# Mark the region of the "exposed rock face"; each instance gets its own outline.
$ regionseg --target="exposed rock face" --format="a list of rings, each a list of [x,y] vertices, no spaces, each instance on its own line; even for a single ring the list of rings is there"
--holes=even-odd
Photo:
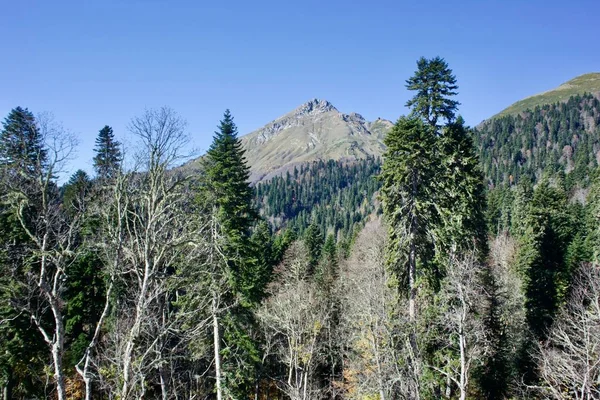
[[[255,182],[279,174],[300,163],[322,159],[356,159],[381,155],[384,149],[382,138],[393,124],[389,121],[381,119],[371,122],[366,121],[362,115],[356,113],[344,114],[340,112],[329,102],[325,100],[313,99],[261,128],[241,138],[246,150],[246,157],[251,169],[251,180]]]

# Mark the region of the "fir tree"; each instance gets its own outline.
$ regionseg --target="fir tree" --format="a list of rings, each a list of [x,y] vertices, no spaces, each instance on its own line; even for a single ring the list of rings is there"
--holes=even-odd
[[[87,173],[82,170],[77,170],[71,177],[63,189],[64,192],[63,197],[63,202],[69,212],[72,209],[81,209],[84,205],[86,198],[89,194],[92,188],[92,182]]]
[[[417,271],[417,265],[427,266],[432,254],[434,244],[432,239],[436,224],[439,219],[435,206],[439,198],[439,187],[436,179],[439,175],[440,160],[436,151],[436,139],[431,130],[420,118],[410,116],[400,118],[384,140],[387,149],[384,155],[384,161],[379,179],[382,181],[381,195],[383,210],[390,227],[388,254],[388,264],[399,279],[402,287],[407,288],[409,293],[409,313],[412,320],[416,318],[415,302],[417,291],[416,283],[418,275],[424,275],[427,271]]]
[[[17,396],[28,397],[42,392],[35,387],[42,385],[42,380],[36,381],[37,376],[41,377],[47,360],[47,347],[39,334],[35,331],[29,318],[14,307],[16,301],[27,295],[25,288],[20,282],[26,281],[28,256],[32,251],[32,244],[18,219],[15,211],[8,204],[6,196],[17,187],[30,193],[36,179],[41,176],[47,162],[47,152],[33,114],[26,109],[17,107],[8,114],[3,123],[3,129],[0,134],[0,210],[0,320],[4,321],[0,325],[0,381],[5,395],[8,399]],[[23,211],[28,219],[34,219],[35,209],[40,206],[31,201]]]
[[[459,116],[456,121],[448,124],[443,130],[443,135],[439,141],[442,163],[444,194],[440,199],[439,209],[443,220],[442,228],[438,236],[441,249],[438,253],[444,253],[451,249],[455,252],[476,249],[482,259],[487,253],[487,239],[485,215],[486,203],[483,181],[483,177],[480,170],[478,157],[475,153],[468,129],[464,124],[464,120]]]
[[[9,113],[3,123],[3,129],[0,135],[0,165],[6,178],[20,178],[30,180],[45,167],[47,160],[47,151],[44,147],[43,138],[38,128],[33,114],[25,108],[17,107]]]
[[[313,275],[321,257],[322,250],[324,242],[322,233],[319,227],[313,221],[308,227],[304,233],[304,243],[306,244],[309,255],[309,268],[308,272],[309,276]]]
[[[223,344],[222,348],[224,379],[224,391],[240,398],[247,397],[258,358],[257,346],[249,334],[253,321],[252,309],[261,298],[264,288],[265,264],[259,262],[256,249],[251,238],[251,229],[257,218],[257,213],[252,204],[253,191],[248,182],[249,168],[246,164],[243,148],[230,112],[226,110],[204,161],[204,189],[201,195],[214,216],[222,236],[217,245],[222,249],[222,254],[225,259],[222,268],[222,274],[229,277],[230,306],[220,319]]]
[[[455,111],[460,103],[450,97],[457,95],[457,88],[456,79],[451,70],[443,58],[437,57],[429,60],[422,57],[417,62],[418,69],[413,77],[409,78],[406,82],[406,87],[410,90],[416,91],[415,96],[405,104],[407,107],[412,108],[412,112],[420,117],[433,128],[437,128],[439,120],[443,118],[449,123],[453,121],[455,116]]]
[[[115,140],[113,130],[110,126],[106,126],[100,130],[96,140],[96,155],[93,160],[95,169],[97,174],[100,179],[111,179],[117,174],[120,169],[120,165],[122,158],[120,147],[121,143]]]

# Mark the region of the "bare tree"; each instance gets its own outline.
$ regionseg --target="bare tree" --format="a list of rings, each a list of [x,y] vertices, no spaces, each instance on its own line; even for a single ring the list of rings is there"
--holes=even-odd
[[[557,318],[545,342],[540,343],[536,359],[542,380],[545,385],[538,390],[553,399],[564,399],[591,400],[600,398],[600,266],[596,264],[583,264],[574,279],[572,291],[567,304]]]
[[[278,279],[274,285],[272,295],[262,306],[258,313],[262,327],[268,340],[274,342],[272,346],[273,355],[285,368],[285,376],[275,378],[282,391],[293,400],[306,400],[318,398],[323,389],[318,386],[315,368],[319,359],[321,346],[319,339],[321,331],[327,318],[327,308],[319,298],[315,284],[305,278],[309,262],[308,252],[303,243],[297,242],[292,244],[286,253],[283,263],[279,266]]]
[[[38,150],[37,164],[28,171],[18,171],[18,175],[30,174],[29,179],[14,179],[9,186],[5,200],[13,210],[23,230],[30,242],[29,254],[24,259],[28,260],[25,270],[24,281],[19,283],[26,294],[24,298],[16,299],[14,306],[31,318],[50,350],[57,396],[59,400],[66,399],[66,393],[63,364],[65,334],[63,293],[68,276],[69,265],[77,258],[75,239],[81,224],[82,216],[79,212],[69,216],[64,213],[60,203],[60,196],[55,180],[56,175],[62,172],[74,149],[76,141],[55,122],[50,114],[41,114],[37,119],[37,126],[32,129],[38,129],[44,146]]]
[[[400,366],[403,364],[403,350],[409,350],[410,346],[407,340],[397,340],[401,336],[398,327],[408,328],[408,316],[401,313],[407,308],[398,304],[401,300],[396,291],[389,286],[391,277],[385,267],[386,229],[382,226],[381,219],[368,221],[358,237],[349,259],[342,264],[342,284],[345,295],[343,301],[343,323],[346,335],[344,339],[346,351],[346,375],[350,384],[346,394],[348,398],[360,399],[377,394],[381,400],[397,398],[406,398],[417,391],[414,379],[408,371]]]
[[[186,178],[167,170],[184,157],[183,151],[187,143],[185,132],[185,122],[172,110],[164,107],[157,110],[148,110],[140,117],[134,118],[130,125],[130,132],[140,140],[140,152],[136,157],[137,164],[141,170],[128,173],[123,184],[115,195],[126,207],[122,217],[123,233],[118,230],[112,235],[120,251],[112,256],[124,287],[116,308],[117,321],[108,341],[111,345],[105,353],[113,376],[104,377],[111,390],[121,399],[142,398],[150,385],[158,383],[162,399],[169,398],[171,390],[165,369],[167,363],[166,356],[172,349],[173,341],[177,341],[177,319],[171,307],[170,298],[172,291],[170,284],[177,265],[194,251],[197,226],[187,212]]]
[[[75,367],[76,371],[81,377],[85,386],[84,400],[91,400],[93,393],[92,382],[99,378],[96,371],[99,363],[96,356],[97,348],[106,320],[110,314],[115,285],[119,276],[119,270],[123,256],[122,249],[125,233],[125,226],[129,197],[126,193],[127,176],[120,172],[109,182],[105,182],[105,186],[93,194],[99,197],[89,204],[93,206],[92,213],[100,217],[100,235],[94,247],[100,250],[107,285],[106,286],[102,311],[92,330],[92,337],[86,347],[82,357]]]
[[[483,321],[481,317],[481,311],[486,301],[486,295],[480,275],[482,268],[473,252],[465,255],[452,255],[447,270],[447,276],[442,282],[442,288],[437,297],[439,316],[437,320],[440,330],[446,334],[440,338],[443,348],[439,351],[441,362],[437,365],[429,365],[428,367],[444,376],[458,387],[460,400],[465,400],[468,394],[471,370],[474,363],[481,360],[486,348],[486,338]],[[450,385],[447,385],[446,396],[450,397]]]
[[[522,275],[515,269],[517,249],[516,240],[506,233],[500,233],[490,241],[489,268],[497,289],[495,294],[500,313],[499,317],[505,337],[501,339],[495,338],[489,338],[493,340],[502,340],[502,348],[498,349],[506,367],[503,372],[508,375],[502,378],[508,385],[507,392],[521,392],[518,365],[524,349],[530,346],[531,336],[526,318],[526,298],[523,290],[524,286]]]

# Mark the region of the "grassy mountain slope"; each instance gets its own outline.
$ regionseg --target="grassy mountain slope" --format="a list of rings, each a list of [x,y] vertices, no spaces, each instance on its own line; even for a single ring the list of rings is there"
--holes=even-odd
[[[384,149],[383,136],[392,125],[390,121],[379,119],[373,122],[367,121],[358,113],[342,114],[329,101],[313,99],[261,128],[241,138],[246,151],[246,157],[252,173],[251,178],[253,182],[267,179],[285,172],[300,164],[318,160],[351,160],[362,159],[372,156],[380,156]]]
[[[513,104],[492,118],[496,118],[508,115],[515,115],[523,112],[529,109],[533,110],[537,106],[565,101],[574,95],[588,93],[600,93],[600,73],[589,73],[577,77],[565,83],[554,89],[528,97]]]

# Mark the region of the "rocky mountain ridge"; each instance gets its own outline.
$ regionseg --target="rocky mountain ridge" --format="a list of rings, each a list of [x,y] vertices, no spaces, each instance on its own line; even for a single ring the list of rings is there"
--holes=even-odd
[[[384,135],[393,125],[391,121],[380,119],[370,122],[357,112],[342,113],[327,100],[312,99],[286,114],[270,122],[263,127],[242,137],[242,142],[246,150],[246,157],[251,169],[251,181],[256,182],[282,173],[301,163],[318,160],[363,159],[370,156],[376,157],[381,155],[384,149],[383,140]]]

